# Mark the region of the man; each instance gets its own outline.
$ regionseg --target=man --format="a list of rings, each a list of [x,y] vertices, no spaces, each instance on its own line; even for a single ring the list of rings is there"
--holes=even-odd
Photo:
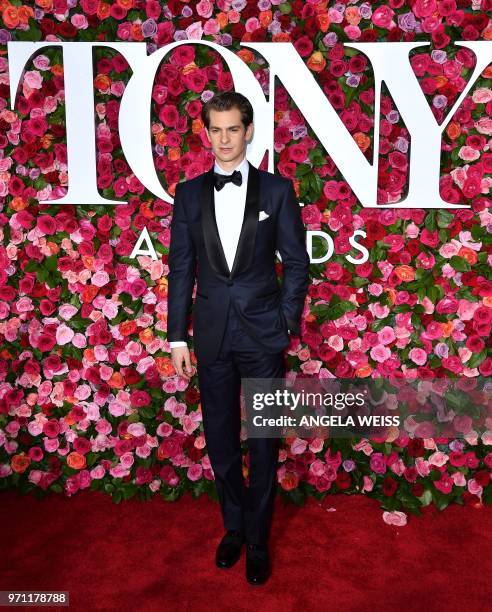
[[[249,488],[243,482],[240,434],[240,400],[241,378],[283,378],[285,374],[283,351],[290,343],[289,331],[299,334],[301,316],[308,285],[309,260],[300,210],[291,180],[254,168],[246,158],[246,146],[253,133],[253,110],[247,98],[233,91],[214,96],[203,108],[202,117],[216,160],[213,169],[176,186],[169,255],[168,296],[168,336],[173,364],[178,374],[189,379],[193,372],[186,340],[193,287],[197,275],[196,299],[193,309],[193,332],[204,432],[226,532],[216,551],[216,566],[225,568],[233,566],[240,556],[242,545],[246,541],[246,577],[251,584],[263,584],[270,574],[268,539],[277,481],[278,439],[249,439]],[[283,269],[282,291],[278,287],[275,270],[276,249],[281,254]]]

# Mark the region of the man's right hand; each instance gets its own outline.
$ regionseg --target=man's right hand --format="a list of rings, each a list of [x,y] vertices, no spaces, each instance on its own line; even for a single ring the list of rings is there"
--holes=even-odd
[[[191,365],[191,362],[189,348],[186,346],[179,346],[171,349],[171,360],[177,374],[189,380],[193,374],[194,370]]]

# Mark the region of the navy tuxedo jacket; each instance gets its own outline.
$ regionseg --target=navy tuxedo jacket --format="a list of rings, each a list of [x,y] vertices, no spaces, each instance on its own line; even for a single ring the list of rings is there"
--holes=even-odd
[[[244,216],[232,270],[229,270],[220,239],[215,216],[213,169],[176,186],[169,255],[167,336],[169,341],[187,340],[188,319],[195,277],[197,281],[196,298],[193,309],[193,333],[195,354],[198,361],[204,365],[216,359],[224,332],[228,308],[232,300],[246,330],[269,353],[279,352],[289,345],[289,329],[298,335],[300,331],[300,320],[309,283],[309,257],[306,249],[305,232],[300,209],[291,180],[256,168],[248,162],[249,168]],[[282,288],[278,285],[275,270],[276,250],[281,255],[283,270]],[[265,211],[270,217],[259,221],[259,211]]]

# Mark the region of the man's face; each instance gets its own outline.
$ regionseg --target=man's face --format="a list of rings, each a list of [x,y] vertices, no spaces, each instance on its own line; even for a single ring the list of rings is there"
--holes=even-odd
[[[218,111],[211,109],[210,114],[209,128],[205,130],[211,143],[213,152],[218,161],[231,167],[238,162],[244,157],[247,143],[251,138],[253,131],[253,122],[245,129],[241,119],[240,109],[235,108],[225,111]]]

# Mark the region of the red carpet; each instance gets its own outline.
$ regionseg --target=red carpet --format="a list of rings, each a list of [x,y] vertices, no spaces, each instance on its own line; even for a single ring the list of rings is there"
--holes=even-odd
[[[215,548],[223,532],[217,505],[203,495],[199,500],[187,496],[174,504],[157,498],[147,503],[133,500],[117,505],[101,492],[84,492],[69,498],[54,496],[42,500],[22,496],[16,491],[0,492],[0,515],[2,528],[0,570],[0,590],[69,590],[71,610],[194,611],[209,610],[274,612],[306,609],[310,611],[337,611],[366,610],[370,612],[399,611],[490,611],[492,563],[492,508],[477,509],[454,505],[441,512],[432,507],[425,508],[423,517],[410,516],[405,528],[385,525],[378,502],[361,496],[330,495],[321,506],[314,499],[300,509],[277,498],[271,542],[273,573],[267,585],[253,587],[244,578],[244,553],[239,563],[231,570],[220,570],[213,565]]]

